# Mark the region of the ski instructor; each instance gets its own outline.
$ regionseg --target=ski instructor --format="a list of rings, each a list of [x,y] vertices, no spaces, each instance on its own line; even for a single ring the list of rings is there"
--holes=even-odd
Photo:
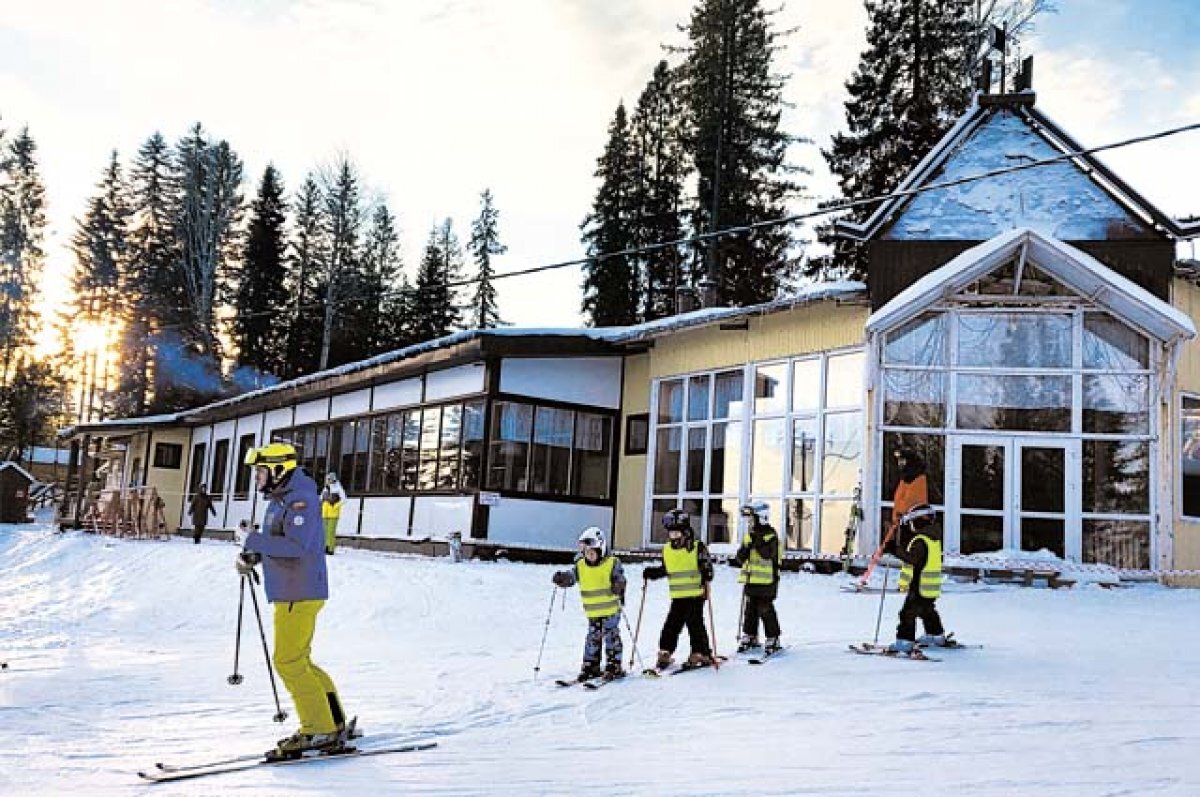
[[[297,465],[297,450],[289,443],[275,442],[248,452],[244,463],[254,468],[256,484],[267,502],[260,531],[250,532],[235,565],[242,575],[250,575],[259,561],[263,562],[267,600],[274,604],[274,665],[292,697],[300,723],[297,733],[278,742],[277,753],[290,758],[311,750],[335,749],[348,742],[349,731],[333,680],[311,660],[311,649],[318,615],[329,595],[319,494],[315,481]]]

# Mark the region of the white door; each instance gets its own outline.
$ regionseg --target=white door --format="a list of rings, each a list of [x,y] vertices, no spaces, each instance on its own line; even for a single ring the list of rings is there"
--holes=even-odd
[[[1078,561],[1080,552],[1079,441],[1065,438],[983,437],[953,437],[951,455],[946,548],[966,554],[1006,549],[1028,551],[1047,549],[1060,557]]]

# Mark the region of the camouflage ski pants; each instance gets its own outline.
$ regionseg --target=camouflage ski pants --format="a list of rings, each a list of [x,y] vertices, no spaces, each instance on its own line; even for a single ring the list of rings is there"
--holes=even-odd
[[[620,631],[620,613],[604,618],[589,618],[583,658],[584,665],[600,665],[602,646],[607,649],[607,660],[610,665],[621,665],[623,649]]]

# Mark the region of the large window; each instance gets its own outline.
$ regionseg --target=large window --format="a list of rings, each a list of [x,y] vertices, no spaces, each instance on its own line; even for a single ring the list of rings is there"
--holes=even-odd
[[[479,487],[484,440],[484,400],[407,409],[369,417],[344,420],[275,431],[272,439],[292,441],[297,447],[301,464],[320,484],[329,470],[337,472],[346,491],[351,494],[384,495],[419,492],[451,492]]]
[[[650,541],[664,543],[661,516],[677,506],[689,512],[710,544],[737,543],[737,506],[751,498],[766,501],[771,508],[772,523],[785,538],[789,549],[841,550],[863,451],[862,405],[864,354],[858,350],[750,365],[742,368],[676,377],[657,381],[650,514]]]
[[[215,500],[222,500],[226,491],[226,478],[228,470],[228,465],[230,446],[230,440],[227,438],[216,441],[214,448],[214,454],[211,484],[209,484],[209,492],[214,496]]]
[[[611,497],[610,474],[612,463],[613,420],[612,416],[522,402],[505,400],[493,403],[487,489],[530,493],[535,495],[603,499]],[[481,435],[482,419],[472,419],[468,430],[476,439]]]
[[[233,464],[235,476],[234,481],[234,490],[233,499],[238,500],[244,500],[248,497],[252,473],[252,469],[244,464],[248,453],[254,446],[255,438],[254,433],[240,436],[237,452],[237,457]]]
[[[1180,496],[1181,514],[1186,517],[1200,520],[1200,398],[1185,395],[1181,399],[1180,414]]]
[[[947,455],[958,452],[959,550],[991,550],[1007,546],[1071,552],[1085,562],[1102,561],[1125,567],[1148,566],[1151,503],[1152,415],[1151,342],[1146,336],[1109,314],[1087,307],[1037,268],[1027,265],[1023,273],[1008,265],[982,281],[945,310],[923,314],[886,334],[880,378],[882,471],[878,498],[888,507],[899,477],[891,454],[900,447],[918,452],[926,462],[931,502],[939,506],[947,500]],[[1069,467],[1058,496],[1064,505],[1052,510],[1033,510],[1012,496],[1030,496],[1038,485],[1023,464],[974,461],[983,452],[1002,449],[997,439],[1019,440],[1021,455],[1040,450],[1033,441],[1041,438]],[[988,475],[997,480],[996,496],[1008,496],[991,516],[971,515],[971,528],[959,507],[979,508],[968,495]],[[1196,402],[1192,434],[1200,437],[1200,402]],[[1200,513],[1199,496],[1190,508]],[[1011,298],[1012,306],[997,306]]]
[[[197,492],[200,485],[204,483],[204,475],[205,459],[207,448],[207,443],[198,443],[193,445],[190,467],[189,471],[188,488],[189,497]]]

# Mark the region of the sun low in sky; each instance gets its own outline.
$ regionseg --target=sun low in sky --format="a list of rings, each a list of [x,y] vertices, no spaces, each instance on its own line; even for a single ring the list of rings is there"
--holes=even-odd
[[[468,0],[432,4],[361,0],[117,0],[113,2],[0,0],[0,113],[7,128],[28,125],[38,144],[49,204],[47,303],[57,307],[67,300],[71,236],[113,147],[125,163],[155,130],[174,142],[197,120],[213,135],[228,140],[245,162],[248,198],[268,161],[279,167],[290,192],[308,172],[345,151],[359,167],[371,193],[385,198],[399,219],[405,263],[412,274],[431,224],[449,216],[463,238],[484,187],[494,192],[507,254],[496,260],[501,272],[581,255],[578,230],[595,194],[594,169],[618,101],[633,104],[667,45],[680,43],[693,0],[515,0],[503,3]],[[1200,21],[1186,0],[1117,0],[1100,3],[1061,3],[1021,50],[1035,54],[1034,84],[1040,108],[1088,146],[1200,120]],[[844,86],[865,44],[865,10],[857,1],[785,0],[778,27],[798,26],[778,66],[788,75],[786,129],[815,143],[794,147],[792,162],[814,169],[801,211],[836,192],[819,150],[843,124]],[[1103,155],[1116,171],[1169,214],[1200,214],[1200,133]],[[575,267],[497,283],[502,316],[517,325],[578,326],[581,275]]]

